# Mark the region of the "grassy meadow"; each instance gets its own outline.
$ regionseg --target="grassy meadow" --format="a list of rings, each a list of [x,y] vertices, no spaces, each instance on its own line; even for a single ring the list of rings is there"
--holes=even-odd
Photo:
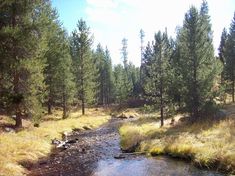
[[[97,109],[89,109],[86,115],[82,116],[80,111],[72,112],[69,118],[62,120],[62,111],[58,110],[51,115],[46,115],[41,123],[39,128],[35,128],[32,124],[27,121],[24,122],[25,129],[16,133],[12,132],[9,133],[1,131],[0,138],[0,176],[17,176],[26,175],[27,171],[20,163],[26,161],[35,162],[41,157],[47,156],[52,151],[51,139],[55,138],[60,139],[63,132],[70,132],[74,128],[82,128],[83,126],[87,126],[91,128],[95,128],[103,124],[109,120],[110,116],[102,110],[100,108],[97,112]],[[6,123],[11,124],[11,120],[5,116],[1,116],[1,120],[0,123]]]
[[[170,124],[170,120],[166,120],[166,125],[160,129],[160,124],[155,120],[146,118],[125,124],[120,128],[121,140],[121,148],[125,150],[131,149],[134,145],[136,151],[145,152],[150,155],[157,155],[166,154],[174,157],[188,159],[198,166],[216,169],[235,174],[235,105],[231,105],[226,107],[228,113],[227,117],[219,121],[209,120],[192,124],[188,123],[181,115],[176,116],[174,125]]]

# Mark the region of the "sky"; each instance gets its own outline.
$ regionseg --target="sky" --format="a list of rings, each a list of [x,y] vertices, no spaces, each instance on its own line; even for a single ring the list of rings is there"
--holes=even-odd
[[[87,24],[90,28],[91,34],[94,34],[94,39],[93,48],[95,49],[99,42],[104,48],[107,46],[110,52],[114,64],[122,63],[120,50],[122,46],[121,42],[123,38],[127,38],[128,42],[128,60],[138,66],[140,65],[140,29],[143,29],[145,33],[144,42],[144,46],[149,41],[153,41],[154,34],[160,30],[163,31],[167,28],[168,34],[174,38],[176,35],[176,28],[182,26],[185,13],[187,12],[192,5],[199,8],[203,0],[52,0],[52,6],[56,8],[59,14],[59,18],[63,24],[64,28],[70,33],[76,28],[77,21],[81,18],[87,22]],[[235,0],[207,0],[209,8],[209,15],[211,16],[212,30],[213,30],[215,54],[217,53],[223,28],[229,29],[235,10]]]

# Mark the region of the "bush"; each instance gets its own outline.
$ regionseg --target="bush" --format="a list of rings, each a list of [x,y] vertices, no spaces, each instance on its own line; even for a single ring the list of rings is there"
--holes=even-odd
[[[214,117],[214,115],[218,112],[219,108],[218,107],[214,101],[209,101],[205,103],[201,110],[201,116],[208,117]]]

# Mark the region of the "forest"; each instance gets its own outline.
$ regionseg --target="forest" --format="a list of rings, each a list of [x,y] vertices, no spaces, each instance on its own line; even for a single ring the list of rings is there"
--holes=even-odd
[[[94,37],[88,23],[83,19],[78,19],[76,27],[72,33],[68,33],[59,19],[57,10],[53,8],[50,1],[46,0],[29,1],[25,0],[16,1],[10,0],[1,1],[0,10],[0,115],[0,126],[5,127],[1,123],[3,116],[9,118],[14,130],[25,133],[28,129],[22,121],[26,121],[36,128],[40,129],[42,123],[42,128],[48,116],[55,114],[59,110],[61,114],[59,121],[65,125],[67,121],[72,119],[71,123],[75,124],[77,120],[82,124],[83,118],[89,118],[91,112],[102,109],[111,115],[115,114],[109,109],[138,109],[147,113],[155,112],[154,121],[159,121],[158,129],[160,137],[168,124],[170,118],[172,123],[177,120],[172,118],[178,114],[185,114],[189,128],[215,122],[223,116],[228,116],[221,109],[229,105],[231,110],[229,115],[234,116],[235,88],[235,12],[228,30],[224,29],[221,35],[220,45],[218,49],[213,47],[213,34],[207,1],[203,1],[199,9],[193,6],[185,13],[182,27],[177,28],[176,38],[169,37],[167,29],[155,33],[151,41],[144,46],[145,35],[144,26],[139,33],[140,57],[141,65],[137,66],[129,61],[128,50],[128,38],[120,39],[120,58],[122,62],[114,66],[108,46],[104,46],[100,43],[94,47]],[[228,157],[221,158],[213,155],[213,162],[207,158],[201,164],[207,166],[211,165],[218,166],[227,172],[235,173],[234,140],[230,145]],[[135,140],[130,146],[139,145],[144,138],[152,133],[146,129],[149,133],[142,132],[132,133],[133,124],[128,122],[120,128],[121,140],[121,145],[129,151],[129,144],[132,135],[141,137]],[[165,149],[146,147],[151,145],[147,142],[146,146],[140,145],[140,151],[149,151],[155,154],[172,153]],[[21,175],[22,169],[16,174],[0,162],[0,176],[3,169],[3,175]],[[103,123],[107,123],[107,117],[100,122],[92,117],[91,121],[84,123],[95,124],[94,128],[99,126]],[[234,139],[234,117],[229,120],[231,131],[230,140]],[[81,110],[81,119],[72,117],[76,110]],[[194,160],[197,156],[189,152],[190,159]],[[4,133],[1,129],[0,136],[4,137]],[[10,138],[0,138],[1,142]],[[38,155],[34,160],[38,160],[42,155]],[[218,56],[215,55],[215,50],[218,50]]]

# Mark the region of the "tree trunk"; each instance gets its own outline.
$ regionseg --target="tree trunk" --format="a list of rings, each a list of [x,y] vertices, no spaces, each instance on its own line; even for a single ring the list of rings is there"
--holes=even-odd
[[[160,84],[160,104],[161,118],[160,116],[161,120],[161,128],[164,124],[164,115],[163,110],[164,112],[163,105],[163,82],[161,77]]]
[[[164,87],[163,82],[164,77],[163,79],[162,64],[162,52],[160,48],[160,61],[159,65],[160,69],[160,103],[161,109],[160,107],[161,115],[161,128],[164,124],[163,109],[163,85]]]
[[[22,101],[22,99],[20,99],[18,100],[14,100],[15,106],[15,112],[16,116],[15,123],[16,121],[15,126],[17,128],[22,128],[22,121],[21,114],[20,105]],[[19,86],[20,86],[19,80],[20,82],[20,77],[19,72],[17,68],[17,66],[16,65],[14,69],[13,84],[13,89],[15,97],[20,95],[20,90]],[[15,28],[16,24],[16,10],[15,3],[12,3],[12,27]],[[12,50],[12,55],[14,59],[15,63],[19,62],[17,55],[15,44],[16,43],[14,37],[12,40],[13,45]],[[18,99],[20,97],[16,98]]]
[[[85,107],[84,96],[82,99],[82,115],[85,115]]]
[[[164,120],[163,111],[163,105],[161,105],[161,128],[164,124]]]
[[[81,47],[81,56],[80,54],[81,62],[81,90],[82,96],[81,94],[82,98],[81,96],[82,104],[82,115],[85,115],[85,97],[84,82],[84,76],[85,78],[84,71],[84,61],[83,54],[83,50]]]
[[[63,93],[63,119],[67,118],[67,109],[66,98],[65,93]]]
[[[18,128],[22,128],[22,120],[21,116],[16,115],[18,116],[16,116],[16,120],[15,127]]]
[[[235,100],[235,87],[234,89],[235,84],[235,80],[233,78],[232,87],[232,101],[234,104]]]
[[[17,128],[22,128],[22,120],[20,111],[19,104],[17,104],[15,108],[16,110],[16,114],[15,123],[16,121],[15,126]]]
[[[18,116],[16,116],[16,120],[15,127],[18,128],[22,128],[22,120],[21,116],[16,115]]]
[[[63,119],[66,119],[67,117],[67,110],[66,105],[63,105]]]
[[[47,103],[48,107],[48,114],[52,114],[52,107],[51,98],[48,99],[48,105]]]
[[[234,92],[235,94],[234,90],[235,92],[234,87],[234,83],[235,85],[234,81],[235,82],[233,78],[232,87],[232,100],[234,104]]]

